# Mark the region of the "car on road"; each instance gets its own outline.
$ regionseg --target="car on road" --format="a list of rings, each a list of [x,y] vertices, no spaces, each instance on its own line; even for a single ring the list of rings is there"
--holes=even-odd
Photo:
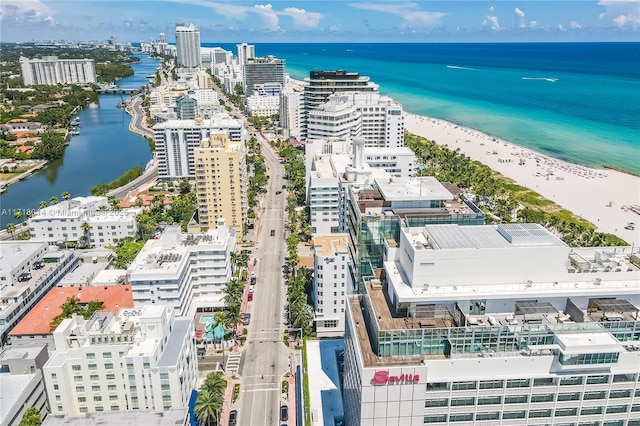
[[[274,193],[277,195],[283,194],[282,193],[282,191],[279,190]]]
[[[270,236],[275,236],[275,230],[272,229],[270,232]]]
[[[247,299],[247,301],[253,301],[253,293],[249,293]]]
[[[256,272],[254,269],[251,273],[251,277],[254,278],[256,277]]]
[[[247,326],[248,325],[250,324],[251,314],[249,313],[245,313],[243,321],[243,325]]]
[[[229,426],[236,426],[237,424],[238,413],[237,410],[233,410],[230,412],[229,421]]]
[[[252,285],[250,285],[249,290],[249,294],[255,293],[254,292],[254,286]]]
[[[287,421],[288,419],[288,406],[286,405],[282,405],[280,408],[280,420],[283,421]]]

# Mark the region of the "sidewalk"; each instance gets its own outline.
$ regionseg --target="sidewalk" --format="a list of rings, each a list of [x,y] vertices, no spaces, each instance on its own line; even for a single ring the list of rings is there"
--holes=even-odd
[[[240,378],[234,378],[232,374],[228,373],[225,373],[224,378],[227,382],[227,386],[225,392],[221,416],[220,420],[220,424],[224,425],[228,424],[228,422],[232,404],[233,390],[236,384],[240,384]]]

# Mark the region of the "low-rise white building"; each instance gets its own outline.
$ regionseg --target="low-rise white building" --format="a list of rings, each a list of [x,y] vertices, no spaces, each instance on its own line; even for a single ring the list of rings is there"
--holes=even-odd
[[[197,380],[197,365],[193,324],[192,318],[174,318],[174,309],[166,306],[147,306],[139,310],[121,310],[116,317],[109,311],[98,311],[87,320],[78,315],[63,321],[54,332],[56,350],[44,367],[44,376],[52,413],[74,415],[104,411],[149,410],[160,412],[187,406],[191,392],[195,388]]]
[[[48,354],[45,346],[31,346],[16,348],[6,347],[0,354],[0,389],[2,393],[0,400],[0,426],[18,426],[21,422],[24,412],[31,407],[37,408],[42,418],[46,417],[49,411],[43,378],[42,369],[48,358]]]
[[[236,248],[236,240],[235,233],[227,227],[223,219],[219,219],[216,228],[200,234],[182,234],[179,226],[168,226],[160,238],[148,241],[128,269],[128,282],[132,285],[135,307],[155,304],[173,306],[180,315],[191,316],[198,310],[210,310],[224,307],[222,289],[232,276],[231,254]]]
[[[316,330],[319,337],[330,336],[340,336],[344,335],[345,307],[346,295],[352,292],[353,284],[349,272],[349,264],[350,260],[349,251],[347,246],[349,239],[347,234],[335,234],[323,235],[317,234],[313,236],[314,252],[314,258],[313,297],[315,314],[314,319]]]
[[[115,244],[119,239],[135,236],[137,229],[136,217],[142,209],[126,209],[115,211],[109,210],[109,204],[106,197],[89,197],[78,197],[38,210],[34,216],[27,221],[33,241],[46,241],[50,243],[55,243],[60,241],[79,242],[84,240],[88,243],[97,247],[102,247]],[[85,223],[89,225],[87,230],[83,229]]]
[[[52,287],[58,284],[64,275],[78,266],[79,260],[76,252],[59,250],[42,242],[23,241],[21,242],[3,242],[0,246],[0,297],[0,344],[4,344],[9,333],[15,326],[42,298]]]
[[[278,114],[280,106],[280,95],[259,95],[255,94],[248,97],[246,104],[248,112],[253,116],[268,117]]]

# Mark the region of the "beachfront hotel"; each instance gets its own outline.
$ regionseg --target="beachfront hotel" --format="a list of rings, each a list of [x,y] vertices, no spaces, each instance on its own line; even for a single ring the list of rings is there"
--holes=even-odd
[[[304,86],[303,93],[302,119],[301,136],[302,139],[307,139],[307,123],[309,112],[318,108],[322,105],[326,103],[330,95],[336,92],[378,92],[380,86],[370,81],[370,77],[362,76],[355,72],[348,72],[344,70],[326,70],[322,71],[310,71],[309,77],[305,78],[306,85]]]
[[[402,105],[387,96],[382,96],[377,93],[340,92],[329,95],[327,102],[312,110],[308,111],[306,121],[307,139],[330,138],[346,138],[361,137],[365,139],[366,147],[389,148],[395,148],[404,146],[404,127]]]
[[[285,69],[285,61],[271,56],[267,56],[262,58],[247,58],[243,63],[243,73],[244,79],[243,86],[245,98],[253,95],[260,85],[271,83],[277,84],[281,89],[284,85],[285,79],[284,67]]]
[[[159,412],[186,407],[198,378],[193,323],[192,318],[175,318],[173,308],[165,306],[147,306],[141,309],[122,309],[116,315],[108,311],[97,311],[88,320],[75,313],[71,318],[63,320],[53,333],[56,350],[44,366],[43,373],[52,414],[65,414],[73,416],[107,411],[146,410]]]
[[[24,86],[41,85],[72,84],[81,84],[96,83],[96,76],[94,59],[60,59],[56,56],[44,56],[42,59],[21,57],[19,58]]]
[[[367,279],[360,294],[347,297],[344,380],[344,423],[350,425],[421,425],[425,424],[496,425],[640,425],[640,317],[640,255],[630,247],[570,248],[538,224],[508,224],[479,226],[435,225],[401,227],[398,245],[385,245],[383,265]]]
[[[220,309],[224,306],[223,298],[223,287],[232,277],[231,253],[236,250],[236,234],[226,226],[224,219],[217,219],[216,228],[200,234],[183,234],[178,226],[168,226],[159,238],[148,240],[127,270],[127,278],[132,288],[135,308],[150,305],[164,305],[174,307],[177,315],[191,317],[197,311],[210,311]]]
[[[177,57],[177,66],[187,68],[199,68],[202,66],[201,55],[200,34],[198,29],[191,23],[188,27],[183,24],[177,24],[175,28],[176,47]]]
[[[194,149],[198,148],[203,140],[208,140],[212,133],[226,132],[231,142],[244,142],[247,138],[247,132],[241,119],[233,119],[226,113],[213,114],[210,119],[203,119],[199,117],[193,120],[170,120],[157,124],[153,127],[159,178],[164,180],[189,179],[196,179]]]

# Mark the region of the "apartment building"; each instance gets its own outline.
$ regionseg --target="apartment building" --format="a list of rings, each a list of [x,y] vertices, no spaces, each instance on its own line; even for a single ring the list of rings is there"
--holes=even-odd
[[[195,179],[195,168],[194,149],[200,147],[202,140],[208,140],[212,133],[227,132],[230,142],[244,142],[248,136],[242,120],[238,119],[232,119],[227,113],[216,113],[206,120],[198,117],[194,120],[169,120],[157,124],[153,127],[156,150],[156,156],[158,160],[158,172],[161,179]]]
[[[19,59],[24,86],[41,85],[72,84],[83,84],[96,83],[96,76],[94,59],[60,59],[56,56],[45,56],[40,59],[35,58],[33,59],[22,57]]]
[[[238,62],[243,65],[248,59],[255,58],[255,45],[250,45],[246,43],[241,43],[236,45]]]
[[[366,283],[362,294],[348,298],[344,385],[345,423],[352,425],[376,424],[384,420],[386,424],[421,425],[425,424],[496,425],[634,425],[640,423],[638,376],[640,371],[639,316],[640,259],[637,248],[625,247],[570,248],[538,224],[509,224],[485,226],[432,225],[402,228],[399,246],[388,246],[382,274]]]
[[[236,237],[240,240],[243,234],[243,226],[247,220],[248,203],[247,198],[248,180],[246,162],[246,148],[243,141],[231,142],[225,133],[212,133],[208,139],[202,141],[200,147],[194,149],[194,153],[196,181],[196,192],[198,199],[198,218],[201,230],[205,231],[216,224],[218,218],[223,218],[228,226],[235,231]]]
[[[44,376],[52,414],[80,415],[86,413],[133,410],[151,410],[157,412],[186,407],[197,380],[197,359],[192,318],[175,318],[173,308],[165,306],[146,306],[141,309],[123,309],[116,315],[107,311],[97,311],[89,320],[75,314],[61,323],[53,333],[56,350],[44,367]]]
[[[188,27],[183,24],[177,24],[175,28],[176,47],[177,55],[177,66],[187,68],[200,68],[202,65],[200,35],[199,31],[192,23]]]
[[[176,99],[176,112],[178,120],[192,120],[197,117],[198,107],[197,99],[193,98],[184,96]]]
[[[102,247],[116,244],[117,240],[128,237],[135,236],[137,229],[136,217],[142,210],[138,208],[127,209],[116,211],[109,210],[109,204],[106,197],[89,197],[76,197],[38,210],[35,215],[27,221],[32,239],[36,241],[45,241],[51,243],[62,241],[81,242],[98,247]]]
[[[216,309],[224,307],[222,287],[232,278],[231,252],[236,250],[236,233],[226,227],[224,219],[218,219],[216,228],[200,234],[183,234],[178,226],[168,226],[159,238],[147,241],[142,249],[127,270],[127,278],[132,287],[135,307],[150,305],[164,305],[174,307],[179,316],[191,316],[197,311]]]
[[[281,127],[287,130],[288,134],[287,136],[297,139],[301,138],[301,123],[303,99],[303,94],[301,90],[297,90],[291,87],[285,87],[280,94],[279,109]]]
[[[0,426],[16,426],[20,425],[24,412],[34,406],[39,412],[42,418],[46,417],[49,412],[47,397],[43,378],[42,369],[48,358],[48,354],[45,346],[32,345],[34,346],[20,348],[6,347],[0,351],[0,388],[2,392],[2,398],[0,414]]]
[[[280,109],[280,95],[254,95],[256,94],[247,97],[246,107],[249,114],[260,117],[270,117],[279,113]]]
[[[22,241],[20,242],[3,242],[0,246],[0,259],[2,266],[0,273],[0,345],[6,343],[9,334],[13,329],[43,297],[51,288],[57,285],[66,274],[77,267],[80,262],[76,252],[59,250],[55,246],[50,246],[44,242]]]
[[[285,74],[284,71],[285,61],[271,56],[267,56],[262,58],[247,58],[243,63],[243,67],[244,79],[243,86],[245,97],[251,96],[256,89],[256,85],[261,85],[267,83],[276,83],[284,87]]]
[[[387,148],[396,148],[404,146],[404,125],[402,113],[402,105],[390,98],[371,92],[338,92],[329,96],[326,103],[308,111],[306,122],[308,139],[319,139],[358,137],[364,138],[368,147]]]
[[[314,320],[316,331],[319,337],[343,336],[345,328],[345,310],[346,295],[352,291],[353,285],[350,278],[349,269],[350,256],[349,255],[347,234],[331,234],[327,235],[315,234],[313,238],[314,256],[313,297],[315,315]]]
[[[380,86],[370,81],[370,77],[362,76],[358,73],[341,70],[325,70],[323,71],[311,71],[309,77],[305,79],[305,85],[303,91],[303,98],[302,121],[301,135],[302,139],[307,139],[307,121],[309,112],[318,108],[322,105],[326,103],[330,95],[336,92],[378,92]]]

